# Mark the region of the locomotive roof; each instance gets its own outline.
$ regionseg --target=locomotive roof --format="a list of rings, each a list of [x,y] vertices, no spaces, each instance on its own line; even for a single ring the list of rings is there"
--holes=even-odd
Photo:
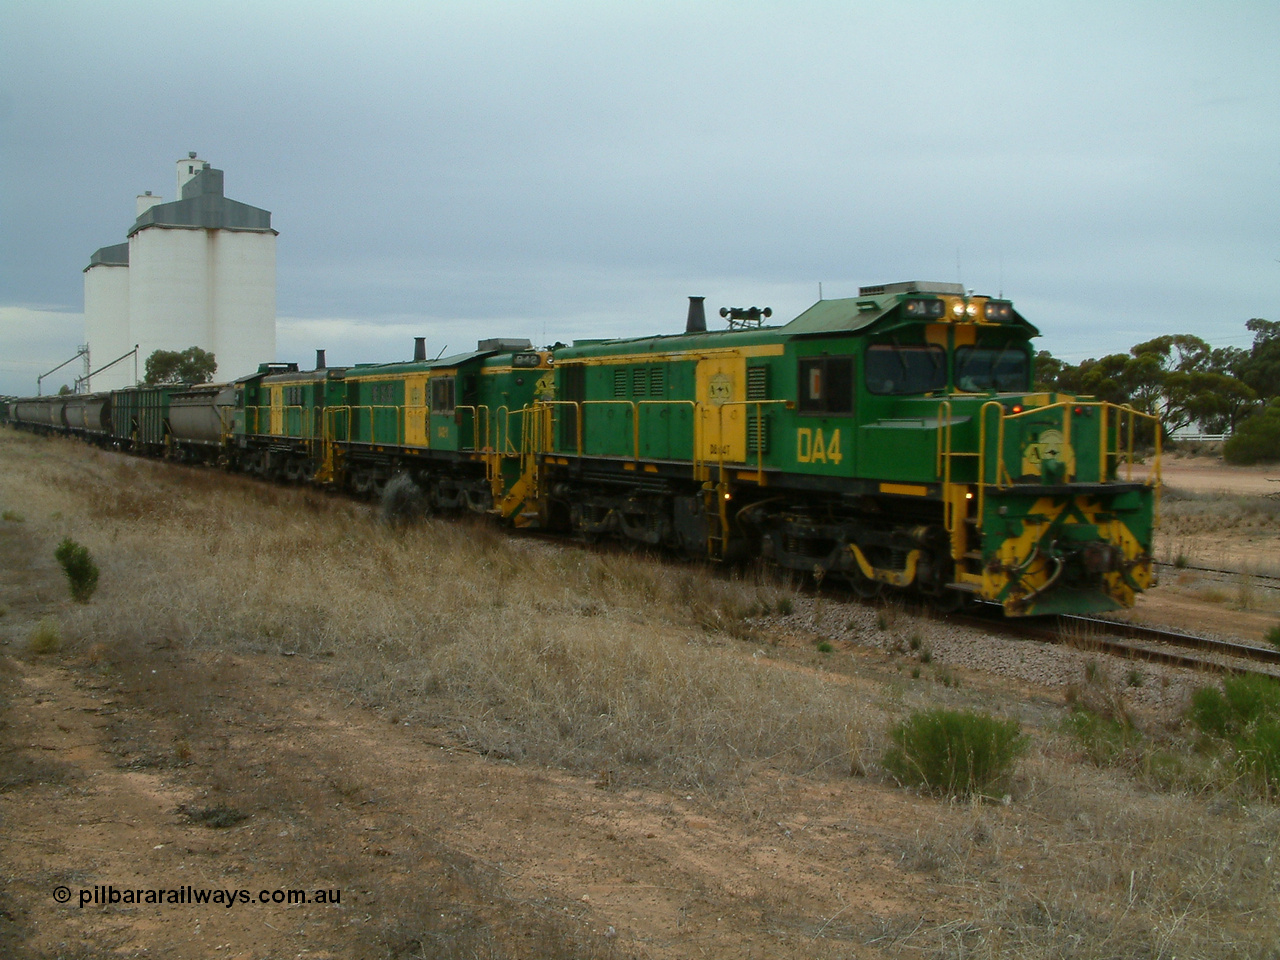
[[[455,368],[477,361],[484,361],[499,357],[534,352],[529,340],[503,339],[479,341],[479,349],[450,356],[422,361],[395,361],[387,363],[361,363],[348,368],[349,374],[356,376],[376,373],[381,371],[410,372]]]
[[[858,331],[872,325],[898,304],[898,298],[895,294],[879,297],[867,297],[820,300],[787,324],[785,328],[789,333],[799,334]]]
[[[740,344],[760,342],[776,342],[780,339],[858,332],[894,317],[904,323],[920,324],[921,318],[904,316],[898,309],[906,299],[923,296],[930,298],[963,296],[965,291],[960,284],[909,282],[862,288],[858,297],[818,301],[787,324],[689,333],[685,332],[623,339],[578,339],[571,347],[557,349],[557,358],[570,359],[577,356],[606,356],[613,353],[651,352],[656,353],[693,350]],[[1001,325],[1018,329],[1028,336],[1037,336],[1040,332],[1015,311]]]
[[[801,336],[823,334],[855,332],[867,329],[888,317],[908,298],[903,294],[911,291],[891,290],[882,294],[819,301],[782,328],[788,334]],[[1040,332],[1013,309],[1011,317],[1001,324],[1021,329],[1028,336],[1038,336]],[[919,319],[902,316],[902,321],[914,324],[923,322]],[[933,290],[921,290],[922,293],[938,293]]]
[[[620,350],[626,352],[646,352],[683,351],[726,346],[726,340],[732,343],[775,342],[782,327],[772,326],[763,326],[744,329],[730,329],[692,333],[674,333],[622,339],[576,339],[571,347],[561,347],[556,350],[556,357],[607,355]]]

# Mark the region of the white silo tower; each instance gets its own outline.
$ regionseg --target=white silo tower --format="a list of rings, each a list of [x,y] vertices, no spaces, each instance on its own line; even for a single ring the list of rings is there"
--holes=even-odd
[[[128,243],[98,250],[86,273],[86,326],[95,367],[138,345],[140,374],[148,356],[158,349],[180,351],[195,345],[216,354],[216,379],[230,380],[256,370],[259,363],[275,359],[275,237],[269,211],[225,198],[222,173],[192,153],[176,163],[178,198],[168,203],[148,193],[138,198],[137,217],[128,234]],[[134,379],[131,361],[93,378],[93,389],[110,389]],[[127,316],[127,325],[118,322],[122,310]]]
[[[269,211],[225,198],[222,172],[192,154],[176,164],[180,198],[142,211],[130,232],[130,330],[143,359],[156,349],[181,350],[193,345],[214,352],[218,363],[216,378],[230,380],[256,370],[258,363],[275,359],[275,231],[271,228]]]
[[[86,327],[86,343],[90,346],[91,367],[95,369],[104,366],[132,349],[134,341],[130,340],[129,303],[129,243],[123,243],[96,250],[84,272],[84,311]],[[131,361],[122,361],[92,377],[87,389],[101,391],[123,388],[133,384],[135,367]]]

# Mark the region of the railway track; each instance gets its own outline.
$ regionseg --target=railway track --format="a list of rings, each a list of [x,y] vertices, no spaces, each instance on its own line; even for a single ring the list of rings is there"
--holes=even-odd
[[[998,605],[981,604],[976,612],[943,614],[934,609],[931,614],[951,622],[983,630],[1097,651],[1131,660],[1139,660],[1206,672],[1242,674],[1255,673],[1280,679],[1280,649],[1174,631],[1152,626],[1078,615],[1012,619],[1003,616]],[[809,594],[872,605],[880,601],[876,598],[860,598],[845,587],[831,582],[816,584],[809,580],[800,589]],[[560,545],[565,543],[564,538],[546,534],[532,534],[536,538]],[[617,549],[617,544],[587,544],[587,548],[597,550]],[[917,612],[925,613],[923,605]]]
[[[1148,626],[1089,617],[1067,615],[1026,621],[999,619],[989,616],[965,614],[951,617],[954,621],[988,630],[992,629],[1022,637],[1098,651],[1132,660],[1140,660],[1202,671],[1240,674],[1253,673],[1280,678],[1280,649],[1190,634]]]
[[[1233,570],[1185,563],[1181,564],[1163,561],[1155,561],[1155,566],[1166,571],[1176,572],[1189,571],[1212,574],[1219,577],[1246,577],[1264,584],[1273,584],[1276,588],[1280,588],[1280,575],[1266,573],[1252,572],[1245,570]]]

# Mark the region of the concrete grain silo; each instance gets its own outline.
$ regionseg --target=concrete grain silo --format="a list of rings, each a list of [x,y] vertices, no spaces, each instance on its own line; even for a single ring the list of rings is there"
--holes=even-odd
[[[129,243],[122,243],[96,250],[84,272],[84,309],[86,325],[86,341],[90,346],[93,367],[102,366],[131,350],[136,342],[130,339],[129,308]],[[116,389],[133,384],[134,364],[126,360],[93,377],[90,385],[93,390]]]
[[[156,349],[179,351],[195,345],[216,354],[218,380],[230,380],[255,370],[259,363],[275,359],[275,238],[270,212],[224,197],[222,172],[192,154],[177,163],[177,200],[166,202],[149,194],[138,198],[138,215],[128,234],[128,244],[98,250],[85,272],[86,329],[95,368],[139,344],[138,372]],[[93,377],[92,390],[110,389],[133,381],[133,363],[127,361]],[[122,297],[116,272],[123,259],[127,276],[127,335],[121,345],[119,315]]]

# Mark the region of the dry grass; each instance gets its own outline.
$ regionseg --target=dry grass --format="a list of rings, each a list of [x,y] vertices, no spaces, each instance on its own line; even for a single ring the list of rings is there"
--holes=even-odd
[[[58,652],[62,645],[62,638],[57,619],[53,617],[45,617],[36,624],[29,633],[27,640],[27,651],[37,655],[46,655]]]
[[[1274,930],[1276,897],[1280,892],[1273,861],[1280,818],[1272,807],[1253,810],[1213,807],[1207,816],[1203,797],[1172,798],[1156,811],[1135,805],[1121,784],[1088,782],[1058,764],[1042,761],[1030,764],[1036,790],[1020,803],[1037,814],[1034,818],[1013,818],[982,808],[920,831],[901,846],[903,865],[961,889],[973,912],[962,920],[915,933],[924,955],[944,957],[1022,958],[1203,957],[1275,957],[1275,943],[1261,931]],[[1045,870],[1044,863],[1057,863],[1066,869]]]
[[[1250,568],[1256,573],[1276,575],[1280,569],[1265,546],[1280,536],[1280,495],[1202,493],[1164,486],[1161,499],[1158,543],[1161,559],[1173,563],[1181,557],[1184,563],[1226,567],[1234,569]],[[1242,549],[1254,545],[1258,550]]]
[[[67,613],[65,633],[82,644],[173,643],[333,657],[341,682],[368,703],[403,718],[451,721],[460,736],[483,752],[583,769],[611,768],[623,780],[632,767],[680,786],[711,786],[750,762],[767,759],[793,770],[848,769],[848,742],[860,719],[849,697],[753,659],[746,650],[721,648],[727,638],[749,636],[748,617],[791,598],[791,589],[760,573],[722,579],[700,566],[682,566],[624,554],[597,553],[511,537],[484,521],[433,521],[394,531],[377,521],[375,509],[315,492],[274,487],[223,475],[79,451],[90,463],[74,494],[67,495],[72,465],[46,457],[31,465],[48,501],[31,507],[101,557],[101,586],[94,606]]]
[[[446,725],[470,745],[499,758],[530,759],[658,788],[706,786],[710,803],[745,802],[752,773],[767,767],[789,771],[800,781],[877,773],[875,745],[905,708],[902,682],[873,672],[836,684],[822,669],[777,669],[785,651],[754,643],[750,619],[767,610],[787,615],[796,603],[790,588],[760,572],[725,580],[699,568],[514,539],[482,523],[433,521],[394,531],[379,523],[373,508],[309,491],[269,486],[207,471],[173,468],[0,431],[0,508],[20,505],[28,531],[50,546],[70,535],[90,548],[102,571],[94,604],[59,608],[64,643],[96,663],[115,649],[165,645],[324,657],[337,683],[393,719]],[[905,875],[928,877],[930,896],[948,907],[878,920],[853,913],[810,932],[812,956],[830,956],[837,932],[872,956],[1071,958],[1138,957],[1273,958],[1280,935],[1280,812],[1206,779],[1157,791],[1125,765],[1097,766],[1056,721],[1051,723],[1024,727],[1032,739],[1007,805],[918,803],[921,820],[860,824]],[[966,684],[945,693],[975,707],[1018,715],[1019,704]],[[401,945],[378,955],[415,956],[424,947],[414,933],[386,932]],[[333,769],[325,782],[341,795],[364,789]],[[881,610],[882,631],[907,619],[903,610]],[[912,686],[909,697],[939,696],[940,685]],[[920,650],[928,646],[928,623],[918,627]],[[777,820],[794,799],[779,795]]]

